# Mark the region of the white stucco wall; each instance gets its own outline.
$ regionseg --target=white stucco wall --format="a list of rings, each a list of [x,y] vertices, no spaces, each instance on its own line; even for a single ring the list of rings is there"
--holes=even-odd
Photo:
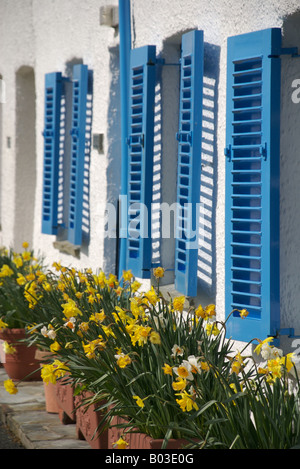
[[[105,264],[104,257],[110,262],[114,261],[114,245],[110,246],[101,239],[101,235],[104,231],[104,215],[106,199],[117,197],[121,172],[112,170],[120,166],[119,125],[120,115],[116,96],[119,92],[118,41],[114,28],[100,24],[100,6],[113,3],[104,0],[100,2],[94,1],[83,2],[77,1],[21,0],[14,2],[0,1],[1,28],[0,69],[6,84],[6,103],[2,105],[2,123],[3,127],[2,150],[2,243],[20,248],[20,240],[25,233],[24,226],[20,223],[18,229],[18,242],[16,242],[16,231],[14,227],[15,195],[20,183],[26,199],[27,188],[34,182],[34,176],[16,180],[15,155],[18,129],[16,129],[16,75],[20,67],[25,65],[33,68],[35,77],[36,107],[36,185],[34,205],[34,217],[27,221],[32,228],[32,239],[34,248],[46,254],[50,264],[59,258],[64,264],[96,268]],[[99,154],[97,150],[92,150],[90,162],[90,243],[81,250],[80,259],[61,253],[52,246],[57,237],[41,234],[41,211],[43,156],[44,98],[44,77],[46,72],[61,71],[65,76],[67,64],[75,59],[80,59],[93,71],[94,81],[92,133],[104,133],[104,154]],[[11,148],[7,148],[7,137],[11,138]]]
[[[0,72],[6,84],[6,103],[2,105],[2,116],[1,231],[1,242],[5,245],[14,244],[16,231],[14,219],[16,187],[21,183],[25,188],[33,182],[29,179],[16,181],[16,75],[21,66],[30,66],[34,71],[36,94],[36,182],[32,236],[34,248],[46,254],[50,265],[55,260],[81,267],[102,267],[107,271],[114,271],[115,253],[115,241],[103,238],[105,223],[104,213],[106,202],[115,202],[119,193],[121,155],[120,142],[120,113],[118,49],[119,37],[114,28],[99,25],[100,5],[117,5],[117,0],[88,0],[84,2],[76,0],[0,0]],[[300,6],[298,0],[252,0],[216,0],[209,2],[202,0],[131,0],[133,48],[148,44],[156,45],[158,54],[168,62],[173,62],[178,58],[181,36],[186,31],[197,28],[204,30],[205,50],[204,81],[207,112],[213,117],[213,124],[207,126],[206,146],[203,150],[203,158],[207,163],[203,177],[208,179],[211,208],[207,229],[212,239],[204,251],[199,253],[199,301],[204,304],[215,301],[221,318],[228,314],[224,309],[224,269],[225,163],[223,150],[225,145],[225,121],[227,37],[270,27],[281,27],[283,32],[283,46],[300,46]],[[92,133],[104,133],[104,155],[92,149],[90,171],[90,243],[81,250],[80,259],[61,253],[53,247],[54,237],[41,234],[41,206],[43,151],[44,91],[44,74],[53,71],[65,71],[67,63],[75,58],[80,59],[93,70],[94,82]],[[282,62],[281,164],[281,311],[282,327],[292,327],[300,334],[298,267],[300,259],[299,231],[300,215],[298,207],[300,180],[299,158],[300,138],[299,134],[300,106],[291,101],[291,82],[300,76],[300,60],[283,57]],[[157,136],[155,151],[157,201],[172,203],[175,199],[176,157],[177,148],[175,139],[178,111],[178,72],[175,67],[163,67],[161,88],[157,90]],[[163,265],[172,269],[174,244],[168,240],[157,240],[155,245]],[[11,148],[7,147],[7,137],[11,137]],[[172,272],[166,281],[172,282]]]

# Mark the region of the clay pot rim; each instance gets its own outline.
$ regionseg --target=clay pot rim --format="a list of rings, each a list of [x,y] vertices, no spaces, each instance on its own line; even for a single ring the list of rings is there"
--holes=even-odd
[[[14,336],[18,336],[22,337],[22,338],[26,336],[26,332],[25,328],[3,328],[1,329],[0,330],[0,337],[6,337],[6,336],[10,337]]]

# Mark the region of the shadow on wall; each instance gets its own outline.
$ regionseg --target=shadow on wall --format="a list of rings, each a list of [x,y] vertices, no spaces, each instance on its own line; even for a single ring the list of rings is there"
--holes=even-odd
[[[216,187],[217,161],[217,132],[220,47],[206,42],[204,48],[203,110],[202,147],[201,151],[202,165],[201,178],[199,182],[200,188],[200,202],[202,206],[200,224],[200,231],[198,265],[198,293],[207,297],[207,301],[214,301],[216,289],[216,248],[215,213],[217,192]],[[164,40],[160,56],[165,61],[165,65],[158,67],[155,107],[154,150],[153,203],[157,205],[167,203],[170,207],[176,200],[178,144],[175,134],[178,130],[179,114],[180,70],[179,64],[182,35],[189,31],[183,31]],[[159,208],[153,210],[152,224],[153,230],[153,263],[161,265],[170,271],[166,273],[163,284],[170,284],[174,282],[174,254],[175,250],[174,227],[174,219],[170,212],[170,238],[162,237]]]
[[[68,233],[67,229],[69,222],[70,187],[71,155],[72,142],[71,138],[72,120],[72,113],[67,111],[67,109],[72,109],[72,95],[73,91],[72,80],[73,66],[79,64],[83,63],[82,59],[74,58],[66,64],[65,75],[69,80],[64,81],[64,90],[61,107],[60,151],[59,164],[59,182],[58,205],[58,222],[60,227],[57,237],[57,241],[65,241],[68,237]],[[83,186],[82,228],[82,244],[79,251],[88,255],[88,249],[90,237],[90,161],[92,132],[93,94],[93,71],[89,69],[87,102],[86,117],[86,125],[84,165]]]
[[[27,241],[32,247],[33,235],[36,180],[36,104],[35,77],[33,68],[28,66],[23,66],[16,72],[16,155],[15,190],[14,229],[14,246],[16,250],[20,250],[23,241]]]
[[[281,327],[294,327],[297,334],[300,330],[300,318],[298,313],[300,301],[299,276],[300,252],[300,239],[299,235],[300,225],[300,209],[299,205],[300,195],[300,166],[299,162],[300,136],[299,132],[300,124],[300,88],[299,83],[295,88],[295,80],[300,80],[300,59],[289,56],[281,56],[281,136],[280,169],[280,267]],[[282,27],[283,47],[297,47],[300,54],[300,10],[284,19]]]
[[[111,75],[110,83],[108,112],[107,115],[107,164],[106,177],[107,181],[106,185],[107,189],[107,193],[105,199],[107,202],[115,207],[115,213],[118,217],[118,203],[121,180],[121,140],[120,136],[121,132],[120,97],[119,52],[119,47],[110,47],[110,63],[109,67]],[[104,249],[103,264],[102,268],[106,274],[115,273],[118,277],[118,247],[117,228],[115,233],[111,233],[108,227],[109,222],[108,217],[108,210],[106,213],[105,228]]]
[[[203,109],[202,132],[202,154],[201,152],[202,165],[200,185],[200,201],[203,205],[201,210],[200,221],[200,238],[198,260],[198,292],[208,295],[208,301],[214,302],[216,291],[216,232],[217,228],[215,223],[217,194],[217,168],[218,164],[217,157],[217,131],[218,109],[218,92],[220,60],[220,47],[209,43],[204,42],[204,66],[203,89]]]

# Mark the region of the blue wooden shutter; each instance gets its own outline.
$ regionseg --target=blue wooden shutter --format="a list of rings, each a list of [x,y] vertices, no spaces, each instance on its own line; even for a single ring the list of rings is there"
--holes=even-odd
[[[47,234],[56,234],[58,227],[58,179],[59,163],[60,141],[60,118],[62,90],[62,76],[59,71],[54,73],[49,73],[45,75],[45,98],[44,121],[44,129],[43,133],[44,139],[44,157],[43,180],[42,209],[42,233]]]
[[[84,184],[84,170],[86,143],[86,124],[87,106],[88,84],[88,66],[79,64],[73,67],[73,81],[72,104],[72,118],[71,141],[70,182],[68,230],[68,240],[75,245],[81,245],[82,239],[82,216],[83,206]]]
[[[150,278],[151,261],[152,257],[151,247],[152,243],[151,236],[151,212],[153,177],[153,152],[154,130],[154,107],[156,72],[156,46],[145,46],[131,51],[129,106],[128,171],[128,189],[127,193],[128,213],[127,256],[126,262],[127,269],[131,269],[134,275],[141,278]]]
[[[280,29],[274,28],[228,38],[226,129],[226,185],[225,258],[226,290],[225,295],[226,317],[234,309],[240,310],[246,308],[250,315],[245,319],[240,319],[238,311],[229,317],[226,333],[234,339],[243,341],[275,335],[279,325],[279,160],[280,144],[279,140],[280,124],[280,65],[281,33]]]
[[[175,289],[187,296],[197,296],[197,259],[198,255],[197,236],[191,239],[189,230],[196,231],[198,226],[197,217],[197,206],[200,202],[201,149],[202,123],[203,70],[203,31],[196,30],[182,35],[181,62],[180,91],[179,131],[177,135],[178,143],[177,199],[175,262]]]

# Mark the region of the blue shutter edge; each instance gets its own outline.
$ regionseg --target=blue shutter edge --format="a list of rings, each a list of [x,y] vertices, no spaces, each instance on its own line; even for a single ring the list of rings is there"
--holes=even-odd
[[[188,242],[184,238],[183,230],[180,226],[180,216],[183,212],[183,206],[190,202],[191,213],[190,228],[198,231],[198,226],[196,209],[200,201],[201,156],[203,89],[203,79],[204,43],[202,30],[196,30],[182,35],[182,42],[180,82],[180,103],[179,130],[177,135],[178,147],[177,205],[175,252],[175,288],[186,296],[193,297],[197,296],[197,271],[198,247],[188,248]]]

